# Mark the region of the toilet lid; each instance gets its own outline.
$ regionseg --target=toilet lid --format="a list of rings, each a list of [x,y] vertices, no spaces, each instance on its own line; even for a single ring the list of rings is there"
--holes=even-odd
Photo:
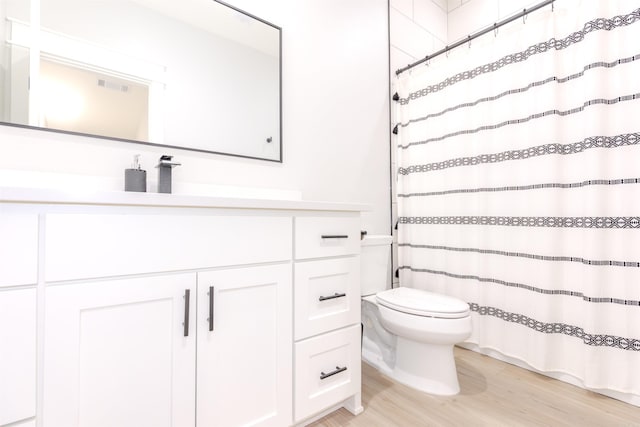
[[[378,303],[391,309],[411,314],[430,317],[447,318],[457,318],[466,317],[469,313],[469,305],[463,301],[453,297],[434,293],[422,290],[404,287],[400,287],[380,292],[375,296]]]

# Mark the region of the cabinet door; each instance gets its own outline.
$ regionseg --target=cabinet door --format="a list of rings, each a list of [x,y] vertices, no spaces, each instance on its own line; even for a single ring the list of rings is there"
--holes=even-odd
[[[292,421],[292,317],[291,264],[287,264],[198,273],[198,316],[197,373],[197,427],[225,426],[280,426],[290,425]]]
[[[36,289],[25,289],[23,290],[0,291],[0,426],[35,416],[36,407]]]
[[[173,275],[53,286],[46,289],[46,311],[43,426],[48,427],[114,427],[147,427],[193,426],[195,401],[195,327],[192,323],[195,313],[195,274]]]

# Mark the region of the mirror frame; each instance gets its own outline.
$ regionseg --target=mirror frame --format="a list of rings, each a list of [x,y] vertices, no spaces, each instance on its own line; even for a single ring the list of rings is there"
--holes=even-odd
[[[279,103],[279,158],[275,159],[216,151],[168,144],[162,144],[136,140],[71,131],[58,129],[34,126],[23,124],[0,121],[0,125],[34,130],[39,131],[50,132],[85,137],[131,143],[152,147],[158,147],[190,151],[202,153],[220,155],[279,163],[283,163],[283,137],[282,132],[283,128],[282,90],[282,28],[274,24],[220,0],[212,0],[212,2],[218,3],[235,11],[249,17],[278,30],[278,40],[279,44],[278,48],[279,84]]]

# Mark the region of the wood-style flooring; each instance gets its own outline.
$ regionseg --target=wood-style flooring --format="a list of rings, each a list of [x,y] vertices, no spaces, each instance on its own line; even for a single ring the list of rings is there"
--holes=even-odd
[[[614,426],[626,427],[640,426],[640,408],[571,385],[462,348],[455,348],[455,355],[461,389],[460,395],[448,397],[434,396],[416,391],[393,381],[365,363],[362,364],[362,400],[365,411],[357,417],[342,408],[311,424],[316,427],[321,426],[331,427],[344,426],[356,427],[473,426]]]

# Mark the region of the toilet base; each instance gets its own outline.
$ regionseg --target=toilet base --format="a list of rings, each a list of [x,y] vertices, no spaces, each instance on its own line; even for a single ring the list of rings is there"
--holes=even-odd
[[[460,390],[453,351],[453,345],[437,345],[414,341],[398,337],[397,342],[396,362],[387,375],[401,383],[427,393],[437,395],[453,395],[458,394]]]
[[[362,319],[364,327],[364,333],[362,345],[362,359],[385,375],[412,388],[434,395],[456,395],[460,390],[453,351],[454,344],[464,341],[471,332],[471,317],[456,319],[441,319],[399,314],[392,310],[387,310],[387,327],[383,323],[384,319],[380,312],[381,307],[375,301],[368,297],[362,300]],[[421,322],[421,328],[415,327],[417,321]],[[405,335],[412,336],[409,340]]]

